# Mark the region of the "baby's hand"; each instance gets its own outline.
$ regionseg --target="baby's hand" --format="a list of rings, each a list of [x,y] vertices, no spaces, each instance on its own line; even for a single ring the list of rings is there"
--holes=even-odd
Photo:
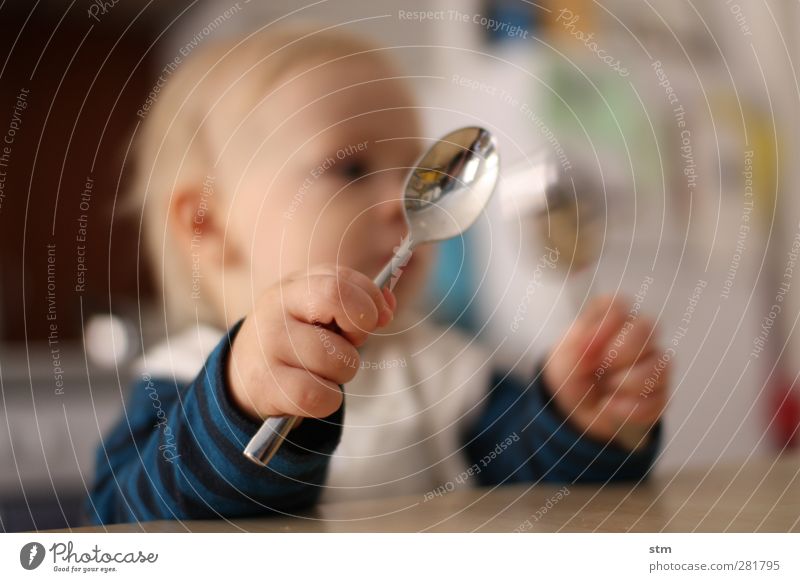
[[[646,444],[645,435],[662,414],[666,405],[669,366],[667,362],[659,361],[660,352],[655,344],[655,326],[653,321],[643,316],[630,317],[627,303],[606,295],[595,299],[581,315],[552,353],[544,372],[545,383],[553,393],[556,408],[582,431],[604,443],[613,440],[630,450]]]
[[[381,291],[367,276],[346,267],[320,266],[300,275],[289,277],[269,289],[258,299],[255,309],[245,319],[233,343],[228,378],[232,400],[239,409],[253,419],[260,420],[267,416],[287,415],[323,418],[335,412],[342,404],[343,394],[338,385],[350,381],[359,369],[359,355],[356,348],[365,342],[369,333],[391,321],[396,301],[389,289]]]

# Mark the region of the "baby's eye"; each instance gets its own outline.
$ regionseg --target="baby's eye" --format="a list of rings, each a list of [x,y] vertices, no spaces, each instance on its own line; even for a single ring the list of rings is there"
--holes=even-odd
[[[368,174],[369,170],[368,166],[363,162],[356,160],[344,160],[337,165],[337,173],[342,177],[349,181],[355,180],[363,177]]]

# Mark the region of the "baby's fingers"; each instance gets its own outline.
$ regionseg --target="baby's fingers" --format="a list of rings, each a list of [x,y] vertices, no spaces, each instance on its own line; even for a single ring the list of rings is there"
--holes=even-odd
[[[305,369],[322,378],[340,384],[344,384],[352,380],[359,368],[360,358],[356,349],[347,339],[332,331],[318,325],[311,325],[294,321],[289,324],[288,341],[276,347],[276,355],[282,362],[293,367]]]
[[[307,370],[282,365],[276,374],[278,382],[276,388],[272,393],[270,400],[273,406],[277,407],[282,415],[322,418],[329,416],[341,406],[343,399],[343,393],[338,385]]]
[[[567,347],[573,354],[574,360],[579,361],[582,369],[587,370],[594,369],[600,365],[602,359],[610,344],[624,325],[627,314],[624,301],[610,296],[605,296],[593,300],[590,304],[581,314],[569,332]]]
[[[664,364],[656,354],[632,367],[615,373],[608,377],[603,387],[609,399],[607,408],[619,423],[633,422],[642,425],[654,424],[664,412],[668,398],[668,384],[669,364]]]
[[[656,323],[645,316],[633,321],[627,320],[617,334],[606,348],[603,355],[603,364],[607,367],[605,374],[625,370],[646,360],[656,352]]]
[[[362,345],[370,332],[376,328],[380,320],[378,308],[370,295],[360,287],[349,281],[329,275],[312,275],[305,279],[296,281],[285,288],[282,299],[285,303],[290,315],[304,323],[321,325],[341,334],[356,346]]]
[[[621,425],[632,423],[639,425],[648,426],[655,424],[662,415],[666,407],[666,398],[665,393],[661,392],[656,394],[651,395],[647,398],[634,395],[624,395],[612,397],[608,403],[607,408],[608,412],[615,418],[617,424]]]
[[[672,366],[671,361],[665,359],[663,353],[653,351],[648,356],[641,358],[633,365],[613,372],[606,376],[603,382],[603,388],[611,394],[618,394],[639,395],[644,399],[667,390]]]
[[[364,274],[351,268],[338,265],[331,265],[325,264],[314,267],[309,270],[309,275],[331,275],[341,280],[349,282],[357,286],[369,295],[374,303],[379,314],[378,327],[385,325],[393,318],[393,313],[396,303],[391,291],[379,289],[375,283]]]

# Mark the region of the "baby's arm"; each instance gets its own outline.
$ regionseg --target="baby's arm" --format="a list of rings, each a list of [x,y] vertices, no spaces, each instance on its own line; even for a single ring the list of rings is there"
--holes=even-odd
[[[306,273],[288,277],[265,291],[250,314],[217,346],[197,379],[187,387],[176,387],[175,382],[144,382],[137,385],[129,411],[99,452],[97,481],[91,499],[93,520],[105,522],[178,518],[217,518],[294,511],[313,504],[319,495],[331,454],[340,440],[343,396],[341,386],[356,374],[359,362],[356,347],[364,342],[371,331],[391,321],[395,300],[389,291],[382,292],[369,278],[346,267],[318,266]],[[304,417],[266,468],[247,461],[241,452],[265,416],[294,415]]]
[[[465,436],[465,448],[471,465],[475,466],[479,483],[486,485],[519,482],[604,482],[610,480],[638,480],[643,478],[651,467],[659,448],[660,424],[654,426],[644,446],[632,452],[613,443],[596,440],[577,428],[556,409],[540,373],[531,381],[525,383],[506,373],[498,373],[493,379],[491,391],[480,416]]]
[[[325,419],[308,418],[290,434],[290,438],[272,459],[267,469],[247,460],[242,454],[243,447],[258,428],[258,423],[240,413],[231,401],[226,383],[230,345],[242,322],[234,326],[213,351],[197,378],[187,386],[178,385],[172,380],[146,378],[136,384],[122,419],[98,448],[96,479],[87,508],[91,522],[104,524],[161,519],[189,519],[231,517],[295,511],[314,504],[320,494],[330,456],[338,443],[341,432],[342,407]]]
[[[657,450],[659,430],[658,420],[666,407],[669,366],[663,365],[655,340],[655,324],[614,297],[595,298],[552,351],[543,370],[528,384],[503,375],[494,383],[483,416],[468,437],[470,454],[487,465],[485,476],[494,482],[510,480],[604,481],[611,479],[640,479],[648,472]],[[496,445],[513,434],[518,439],[506,448]],[[502,460],[498,462],[499,453],[490,452],[502,449]],[[492,467],[485,462],[488,454]]]

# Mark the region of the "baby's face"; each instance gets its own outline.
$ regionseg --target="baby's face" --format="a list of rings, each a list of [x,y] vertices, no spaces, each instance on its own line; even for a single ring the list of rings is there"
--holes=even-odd
[[[426,146],[412,100],[403,81],[386,79],[396,73],[366,59],[355,63],[326,65],[291,82],[268,97],[236,141],[247,145],[236,149],[236,159],[229,152],[223,169],[231,174],[222,178],[229,187],[232,201],[226,237],[249,263],[240,275],[243,279],[226,284],[227,301],[238,301],[244,313],[263,290],[287,275],[325,262],[351,267],[373,278],[393,254],[407,230],[401,203],[407,173]],[[401,303],[420,287],[432,257],[430,248],[418,247],[395,289]],[[287,79],[305,70],[298,68]]]

